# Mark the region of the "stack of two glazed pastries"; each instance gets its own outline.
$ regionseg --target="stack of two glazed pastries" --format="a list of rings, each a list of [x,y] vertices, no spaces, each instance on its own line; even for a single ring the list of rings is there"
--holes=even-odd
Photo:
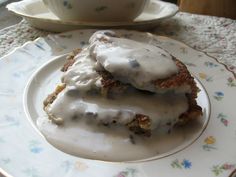
[[[111,127],[114,126],[120,126],[125,127],[135,134],[146,136],[151,136],[152,131],[161,128],[166,127],[170,129],[179,124],[184,124],[190,120],[198,118],[202,115],[202,109],[197,104],[196,100],[198,89],[194,80],[184,64],[160,47],[119,37],[113,31],[99,31],[92,35],[89,41],[89,45],[83,49],[79,49],[69,56],[62,70],[64,73],[62,79],[62,83],[58,85],[54,92],[47,97],[44,102],[44,108],[50,120],[54,123],[62,126],[68,121],[74,121],[78,119],[82,119],[94,125]]]

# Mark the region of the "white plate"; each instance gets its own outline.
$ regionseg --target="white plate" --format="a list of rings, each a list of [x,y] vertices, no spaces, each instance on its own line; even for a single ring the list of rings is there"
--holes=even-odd
[[[66,55],[63,55],[51,60],[38,69],[34,75],[31,78],[28,83],[24,92],[24,108],[27,115],[30,121],[37,130],[37,118],[46,116],[43,110],[42,103],[49,93],[52,93],[56,86],[61,83],[60,79],[62,76],[62,72],[60,72],[60,68],[64,65],[66,59]],[[176,127],[170,134],[164,134],[158,137],[158,141],[157,149],[154,149],[158,152],[158,156],[150,157],[147,159],[138,159],[135,161],[146,161],[155,159],[159,159],[173,154],[182,150],[186,148],[194,142],[202,133],[205,129],[208,123],[210,114],[210,105],[208,96],[203,86],[196,80],[197,84],[201,91],[199,92],[197,100],[198,104],[202,107],[204,114],[201,118],[196,121],[194,121],[187,126],[180,127]],[[54,146],[63,150],[63,148],[57,144]],[[127,161],[133,161],[132,159]],[[47,137],[47,135],[44,136]]]
[[[24,17],[31,25],[37,28],[55,32],[60,32],[82,28],[121,28],[146,29],[154,27],[161,20],[174,16],[178,11],[178,7],[174,4],[164,2],[157,0],[151,0],[150,4],[145,8],[142,14],[133,21],[129,22],[115,22],[93,23],[89,22],[69,21],[62,21],[51,12],[46,7],[41,0],[24,0],[19,2],[15,2],[7,5],[8,10],[11,11],[17,15]]]
[[[81,47],[87,44],[88,39],[95,30],[80,30],[49,36],[44,38],[40,38],[35,41],[27,43],[14,51],[0,60],[0,99],[1,103],[0,112],[0,164],[1,168],[10,174],[17,177],[38,176],[46,177],[51,176],[65,176],[98,177],[102,176],[115,177],[154,177],[158,176],[167,177],[172,176],[181,177],[185,176],[192,177],[207,176],[211,177],[218,176],[228,176],[236,168],[236,121],[235,117],[236,83],[235,75],[226,69],[227,68],[216,60],[201,52],[195,50],[189,47],[184,44],[169,38],[158,36],[153,36],[152,34],[121,30],[116,31],[126,37],[141,41],[160,45],[186,64],[191,72],[202,84],[206,90],[211,104],[211,110],[209,123],[201,135],[190,145],[178,152],[156,160],[151,160],[147,162],[133,163],[114,163],[83,159],[66,154],[58,150],[49,144],[43,137],[39,135],[28,121],[23,109],[23,91],[32,75],[37,69],[50,60],[63,54],[67,53],[76,48]],[[46,69],[56,69],[61,63],[54,65],[52,60],[51,68],[43,67]]]

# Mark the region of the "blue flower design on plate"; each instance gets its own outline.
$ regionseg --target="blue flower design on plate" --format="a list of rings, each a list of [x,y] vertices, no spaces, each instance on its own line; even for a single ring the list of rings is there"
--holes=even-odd
[[[216,92],[214,93],[218,96],[224,96],[224,93],[219,91],[220,92]]]
[[[173,168],[184,169],[190,169],[192,167],[192,163],[188,160],[184,159],[181,161],[177,160],[179,159],[174,159],[176,160],[172,161],[171,165]]]
[[[5,126],[7,127],[12,126],[17,126],[21,123],[19,123],[19,120],[18,120],[14,117],[10,115],[6,115],[4,116],[5,118],[5,124],[6,122]]]
[[[2,158],[4,159],[0,159],[0,162],[4,163],[2,164],[7,164],[11,162],[11,159],[9,158]]]
[[[0,139],[0,143],[5,143],[5,141],[1,136]]]
[[[218,66],[218,65],[212,62],[206,61],[208,62],[204,62],[204,65],[210,68],[213,68]]]
[[[30,149],[31,152],[35,153],[39,153],[44,149],[40,147],[34,147]]]
[[[28,168],[22,171],[22,172],[28,176],[33,177],[39,177],[39,173],[38,170],[33,167],[29,168]]]
[[[69,171],[73,164],[71,161],[67,160],[65,162],[64,160],[61,164],[61,166],[65,171],[67,173]]]
[[[183,167],[187,169],[187,168],[191,168],[192,164],[189,160],[184,159],[182,163]]]
[[[214,98],[218,101],[222,100],[224,96],[224,93],[220,91],[216,91],[218,92],[215,92]]]
[[[41,147],[41,143],[35,140],[31,140],[29,143],[29,148],[31,152],[37,154],[43,151],[43,148]]]

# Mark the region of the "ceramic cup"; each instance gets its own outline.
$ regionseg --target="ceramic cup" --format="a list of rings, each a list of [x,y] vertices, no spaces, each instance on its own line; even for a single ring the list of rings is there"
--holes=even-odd
[[[139,15],[140,15],[144,8],[149,2],[149,0],[43,0],[46,6],[57,16],[62,20],[79,21],[104,22],[110,21],[111,22],[126,21],[130,21],[134,19]]]

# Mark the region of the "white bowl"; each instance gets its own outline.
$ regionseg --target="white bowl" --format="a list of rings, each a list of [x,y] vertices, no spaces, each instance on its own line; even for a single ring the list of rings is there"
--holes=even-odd
[[[91,21],[95,22],[99,21],[130,21],[134,19],[139,15],[140,15],[144,8],[149,2],[149,0],[43,0],[43,1],[50,10],[61,19],[64,20],[68,20]]]

